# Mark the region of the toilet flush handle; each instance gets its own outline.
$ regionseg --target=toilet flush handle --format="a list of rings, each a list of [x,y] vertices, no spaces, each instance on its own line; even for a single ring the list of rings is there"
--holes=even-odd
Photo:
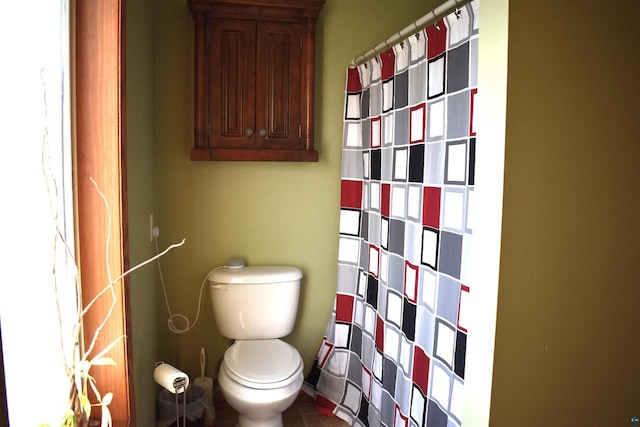
[[[210,283],[211,288],[219,290],[226,291],[228,290],[228,284],[218,283]]]

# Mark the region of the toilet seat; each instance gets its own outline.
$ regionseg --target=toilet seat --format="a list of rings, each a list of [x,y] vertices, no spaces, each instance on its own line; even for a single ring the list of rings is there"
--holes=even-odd
[[[287,343],[278,339],[270,340],[241,340],[236,342],[225,351],[222,367],[230,378],[235,382],[250,388],[259,389],[272,389],[284,387],[296,381],[303,364],[301,356],[295,348]]]

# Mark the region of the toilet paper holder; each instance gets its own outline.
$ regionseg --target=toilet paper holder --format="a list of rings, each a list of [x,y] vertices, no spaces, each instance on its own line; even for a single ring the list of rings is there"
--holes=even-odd
[[[189,379],[188,375],[169,364],[162,362],[157,362],[154,371],[154,381],[161,386],[170,392],[176,394],[185,392],[189,384]]]

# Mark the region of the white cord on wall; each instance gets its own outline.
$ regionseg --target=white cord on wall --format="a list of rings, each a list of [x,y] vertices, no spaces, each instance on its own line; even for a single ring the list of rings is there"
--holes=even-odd
[[[169,317],[167,323],[169,330],[174,333],[179,334],[187,332],[195,326],[199,318],[201,306],[202,294],[208,277],[210,273],[218,269],[224,268],[227,266],[220,266],[210,270],[205,277],[201,285],[198,302],[198,307],[196,317],[192,325],[189,320],[185,315],[178,313],[172,313],[169,302],[160,262],[160,258],[157,259],[159,273]],[[185,325],[183,328],[177,327],[173,319],[180,319]],[[159,250],[158,247],[157,236],[154,236],[154,241],[157,254]]]

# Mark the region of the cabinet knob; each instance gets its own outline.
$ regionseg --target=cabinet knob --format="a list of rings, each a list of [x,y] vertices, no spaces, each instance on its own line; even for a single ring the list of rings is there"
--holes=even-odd
[[[259,131],[259,135],[263,137],[266,136],[267,133],[265,129],[260,129]]]
[[[250,137],[251,136],[252,136],[254,132],[252,128],[246,128],[245,133],[245,135]]]

